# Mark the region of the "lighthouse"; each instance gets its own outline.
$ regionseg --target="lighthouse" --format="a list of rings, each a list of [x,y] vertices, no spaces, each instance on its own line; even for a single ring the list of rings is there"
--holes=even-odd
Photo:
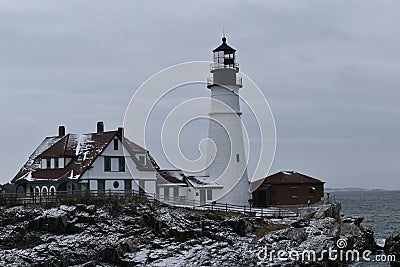
[[[249,182],[247,172],[247,159],[245,154],[241,116],[239,100],[239,91],[242,87],[242,79],[237,76],[239,69],[239,65],[236,61],[235,49],[229,46],[225,37],[223,37],[221,45],[213,50],[213,62],[210,67],[212,78],[207,79],[207,86],[211,92],[211,100],[209,116],[209,122],[208,137],[212,142],[209,143],[207,153],[207,162],[210,163],[206,170],[206,175],[208,175],[210,180],[214,181],[223,186],[223,190],[215,193],[212,199],[219,203],[226,203],[240,205],[248,205],[251,198],[249,190]]]

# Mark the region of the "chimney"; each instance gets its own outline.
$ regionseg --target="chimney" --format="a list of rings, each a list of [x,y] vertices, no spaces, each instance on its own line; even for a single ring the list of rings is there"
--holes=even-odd
[[[65,136],[65,126],[61,125],[62,126],[59,126],[58,132],[59,132],[58,136],[61,137]]]
[[[124,128],[123,127],[119,127],[118,129],[118,133],[120,136],[123,141],[124,135]]]
[[[104,132],[104,123],[102,121],[98,121],[100,122],[97,122],[97,133],[99,134]]]

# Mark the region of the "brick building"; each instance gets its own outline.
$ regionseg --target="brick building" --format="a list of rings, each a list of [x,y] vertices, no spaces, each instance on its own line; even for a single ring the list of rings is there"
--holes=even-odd
[[[282,171],[264,178],[261,184],[252,194],[254,205],[259,207],[272,206],[300,206],[320,202],[324,195],[324,182],[318,179],[293,171]]]

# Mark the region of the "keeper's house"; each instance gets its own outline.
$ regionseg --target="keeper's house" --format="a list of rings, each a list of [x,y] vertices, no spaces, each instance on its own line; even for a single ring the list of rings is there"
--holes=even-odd
[[[324,195],[324,182],[318,179],[293,171],[282,171],[264,178],[261,184],[253,193],[253,200],[254,206],[262,207],[277,206],[302,206],[316,203],[321,201]]]
[[[155,193],[156,183],[156,171],[153,160],[148,151],[124,137],[123,127],[117,130],[105,132],[103,122],[97,122],[97,132],[85,134],[65,134],[65,127],[60,125],[58,136],[46,137],[29,158],[26,163],[12,180],[16,187],[16,192],[21,194],[30,193],[39,194],[43,196],[52,195],[59,191],[90,190],[100,191],[111,190],[144,190],[148,193]]]

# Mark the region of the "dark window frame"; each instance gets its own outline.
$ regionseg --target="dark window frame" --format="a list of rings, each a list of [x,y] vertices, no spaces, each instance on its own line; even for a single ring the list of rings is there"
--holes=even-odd
[[[179,196],[179,187],[174,187],[173,192],[174,198],[180,197]]]
[[[139,155],[138,158],[139,163],[143,166],[147,165],[146,164],[146,156],[144,155]]]
[[[316,191],[316,187],[310,186],[309,189],[309,197],[315,197],[316,193],[315,195]]]
[[[165,186],[164,189],[164,200],[169,200],[170,198],[170,191],[169,187]]]
[[[114,139],[113,142],[114,150],[118,150],[119,148],[119,140],[118,139]]]
[[[212,192],[213,194],[212,189],[207,189],[206,194],[206,200],[212,200]]]
[[[123,156],[105,156],[104,159],[104,172],[125,172],[126,170],[126,166],[125,168],[126,162],[125,157]],[[112,159],[118,159],[118,169],[116,170],[112,170]]]
[[[132,190],[132,180],[124,180],[124,190],[130,190],[128,191]]]
[[[125,157],[119,157],[118,162],[119,166],[118,168],[119,172],[125,172]]]
[[[51,158],[46,158],[46,169],[51,169]]]
[[[111,172],[111,157],[104,157],[104,172]]]
[[[298,198],[298,189],[300,188],[296,187],[290,187],[290,194],[292,198]]]
[[[105,180],[103,179],[98,179],[97,182],[97,187],[98,191],[100,191],[104,192],[105,190]],[[103,188],[100,188],[101,187]]]
[[[145,181],[143,180],[139,180],[138,184],[139,186],[139,193],[140,195],[144,195],[145,193]]]

